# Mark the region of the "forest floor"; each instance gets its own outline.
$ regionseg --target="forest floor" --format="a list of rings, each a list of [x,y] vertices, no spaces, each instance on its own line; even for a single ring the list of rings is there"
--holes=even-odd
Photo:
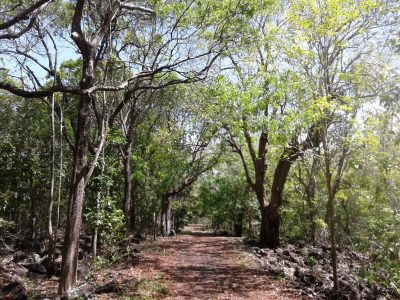
[[[171,237],[159,238],[155,241],[146,240],[139,244],[116,245],[117,252],[113,252],[112,257],[98,259],[95,264],[90,263],[90,256],[82,255],[78,269],[79,286],[64,299],[89,299],[104,300],[108,299],[131,300],[174,299],[230,299],[280,299],[284,300],[299,299],[329,299],[332,286],[330,260],[330,249],[326,244],[308,245],[300,241],[296,244],[282,243],[281,247],[276,249],[261,249],[255,246],[244,245],[242,238],[214,236],[213,232],[203,230],[201,225],[193,225],[185,228],[184,233]],[[27,299],[14,297],[7,298],[7,292],[2,290],[11,283],[17,294],[27,294],[29,299],[55,299],[58,283],[58,276],[47,277],[44,262],[45,256],[25,249],[21,251],[21,245],[15,244],[14,246],[0,247],[0,299]],[[374,283],[359,279],[357,275],[361,269],[369,264],[368,256],[344,247],[338,247],[339,266],[338,271],[343,295],[342,299],[398,299],[398,294],[392,289],[386,289]],[[55,261],[60,264],[61,256]],[[84,241],[81,246],[85,249]]]
[[[85,274],[81,278],[75,295],[70,298],[87,299],[105,300],[110,299],[133,300],[168,299],[272,299],[308,299],[300,296],[299,291],[288,285],[282,278],[268,275],[254,254],[249,251],[240,238],[212,236],[212,232],[203,231],[201,226],[186,227],[183,233],[173,237],[159,238],[155,241],[147,241],[135,246],[136,251],[117,259],[112,263],[99,264],[89,267],[85,267],[85,260],[79,263]],[[30,266],[38,264],[15,263],[15,252],[1,257],[0,288],[11,282],[19,282],[27,289],[28,299],[55,299],[59,277],[53,276],[51,278],[31,271]]]
[[[113,282],[124,288],[120,291],[120,295],[105,294],[95,299],[107,299],[123,297],[132,297],[129,299],[233,299],[302,299],[296,290],[286,286],[284,282],[267,275],[259,266],[253,255],[245,251],[241,239],[229,237],[214,237],[211,232],[201,230],[201,226],[186,227],[184,233],[174,237],[162,238],[154,242],[142,244],[141,252],[135,265],[129,264],[129,260],[111,267],[117,276]],[[104,269],[94,275],[97,285],[107,285],[107,274],[110,274],[111,269]]]

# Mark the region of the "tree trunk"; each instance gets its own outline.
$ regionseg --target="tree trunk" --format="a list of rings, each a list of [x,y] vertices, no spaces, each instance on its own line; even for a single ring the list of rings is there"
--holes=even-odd
[[[93,261],[96,261],[97,257],[97,252],[98,234],[98,228],[97,223],[94,227],[93,233],[92,236],[92,255]],[[99,190],[96,195],[96,217],[97,219],[100,213],[101,196],[101,192]]]
[[[270,193],[270,203],[266,205],[267,202],[264,195],[259,192],[256,192],[260,205],[261,213],[260,243],[261,247],[275,248],[279,247],[280,241],[279,242],[280,219],[279,210],[282,204],[283,194],[284,187],[292,164],[300,154],[296,148],[291,148],[282,156],[277,165],[274,172],[274,176]]]
[[[237,237],[242,237],[243,233],[243,222],[244,214],[243,212],[239,212],[237,215],[234,225],[234,235]]]
[[[35,240],[36,238],[36,196],[33,189],[34,187],[34,179],[32,178],[30,178],[30,190],[31,208],[30,206],[31,214],[30,213],[31,221],[30,219],[31,227],[31,236],[32,240]]]
[[[59,292],[60,294],[71,289],[75,286],[77,279],[78,250],[79,246],[79,239],[83,204],[85,195],[85,179],[88,169],[87,161],[90,135],[90,116],[91,98],[89,94],[85,94],[80,97],[78,122],[75,149],[74,158],[74,167],[72,177],[72,181],[65,236],[62,263],[62,274],[60,279]],[[83,80],[83,84],[91,84]]]
[[[51,157],[51,169],[50,171],[51,175],[50,194],[48,206],[48,221],[47,225],[48,239],[49,240],[48,247],[48,262],[50,269],[54,269],[52,267],[54,263],[54,254],[55,248],[53,234],[53,227],[52,223],[53,213],[54,189],[55,183],[55,135],[54,112],[54,94],[51,98],[51,128],[52,132]]]
[[[280,217],[277,209],[269,205],[261,209],[261,222],[259,242],[261,247],[274,248],[279,247],[279,237],[280,221]]]
[[[331,260],[333,274],[334,292],[338,292],[339,288],[337,269],[337,262],[336,241],[336,237],[335,220],[334,201],[334,197],[330,196],[328,200],[328,210],[327,208],[328,216],[330,233],[331,253]]]
[[[135,188],[136,184],[132,179],[131,188],[131,214],[130,221],[131,231],[137,232],[138,227],[137,224],[137,218],[138,214],[137,209],[138,203],[137,198],[135,194]]]
[[[58,186],[58,195],[57,208],[56,213],[57,211],[56,220],[56,224],[54,232],[54,242],[56,246],[57,240],[57,236],[58,230],[60,226],[60,217],[61,197],[62,184],[63,170],[63,134],[62,136],[63,130],[63,113],[61,108],[60,111],[60,161],[59,171]]]
[[[168,236],[171,230],[171,201],[170,197],[166,196],[165,195],[162,199],[161,216],[161,232],[164,236]]]
[[[315,221],[316,213],[314,205],[315,190],[314,191],[310,191],[310,190],[306,192],[306,199],[308,208],[309,226],[310,234],[310,238],[311,242],[315,242],[317,225]],[[315,189],[315,185],[314,188]]]
[[[132,189],[131,166],[131,144],[132,143],[128,142],[125,149],[124,150],[124,158],[123,156],[124,164],[123,172],[124,174],[124,190],[123,209],[126,225],[126,233],[127,237],[130,234],[131,230],[131,207]]]
[[[307,203],[309,211],[309,218],[310,234],[310,238],[312,242],[315,242],[316,235],[316,231],[317,227],[315,218],[317,213],[315,209],[314,200],[315,200],[316,186],[316,180],[315,178],[319,170],[319,165],[318,158],[314,157],[309,177],[308,184],[306,190]],[[316,154],[319,154],[318,150]]]

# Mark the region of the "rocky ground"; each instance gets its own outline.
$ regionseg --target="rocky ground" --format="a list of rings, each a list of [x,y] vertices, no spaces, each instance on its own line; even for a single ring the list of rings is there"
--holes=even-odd
[[[114,254],[116,260],[101,260],[95,265],[89,263],[90,238],[84,236],[81,240],[79,268],[79,287],[63,298],[66,299],[124,299],[135,300],[162,299],[314,299],[329,299],[332,286],[330,276],[330,249],[325,245],[319,246],[307,245],[302,242],[295,244],[285,244],[280,248],[272,250],[243,245],[242,239],[223,236],[202,231],[198,226],[189,229],[190,233],[167,238],[159,238],[156,242],[146,241],[138,245],[136,240],[117,248]],[[12,245],[3,243],[0,247],[0,299],[55,299],[60,269],[60,249],[57,249],[56,268],[49,270],[43,245],[17,241]],[[358,279],[357,274],[362,266],[368,263],[368,257],[345,248],[338,248],[340,284],[343,292],[341,299],[397,299],[393,291]]]
[[[286,243],[279,248],[274,250],[268,249],[261,249],[257,247],[249,247],[249,251],[257,257],[262,268],[267,271],[270,275],[283,278],[292,286],[300,290],[302,295],[306,295],[313,299],[328,299],[337,298],[353,300],[360,299],[370,300],[379,299],[400,299],[400,295],[396,294],[395,289],[387,289],[375,283],[371,283],[365,280],[359,279],[358,275],[362,268],[366,266],[370,263],[368,256],[345,247],[337,247],[338,263],[338,271],[339,283],[341,291],[340,297],[331,294],[333,286],[332,279],[332,272],[330,256],[330,248],[327,244],[317,245],[308,245],[301,241],[296,244],[290,244]]]

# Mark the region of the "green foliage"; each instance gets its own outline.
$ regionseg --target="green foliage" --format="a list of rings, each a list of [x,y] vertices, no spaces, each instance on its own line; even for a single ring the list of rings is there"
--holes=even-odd
[[[227,229],[233,232],[235,224],[243,227],[243,233],[252,236],[255,234],[254,229],[251,223],[254,219],[258,219],[258,214],[257,203],[247,185],[244,175],[238,176],[236,172],[242,173],[240,165],[230,160],[228,160],[218,166],[214,174],[208,176],[199,182],[190,198],[197,202],[191,205],[191,210],[196,216],[209,218],[213,229]],[[236,168],[232,167],[236,165]]]
[[[122,211],[119,207],[118,203],[112,197],[106,197],[102,199],[101,207],[99,212],[90,210],[88,210],[85,216],[89,224],[98,227],[102,235],[104,242],[108,245],[113,245],[123,240],[124,236],[124,216]]]
[[[195,218],[208,219],[215,228],[232,229],[241,224],[246,235],[256,235],[255,224],[260,221],[257,202],[244,173],[241,158],[254,171],[253,159],[247,145],[253,145],[257,162],[266,165],[265,188],[270,190],[275,167],[288,145],[299,147],[301,155],[293,165],[284,192],[281,235],[286,239],[304,239],[309,236],[311,224],[316,226],[317,240],[327,239],[326,210],[327,192],[325,167],[338,167],[340,152],[348,151],[343,174],[332,171],[332,181],[343,175],[335,199],[338,241],[373,254],[373,263],[361,275],[399,289],[400,224],[399,95],[397,52],[399,38],[387,24],[396,24],[399,10],[396,1],[370,0],[235,0],[173,1],[151,0],[137,3],[155,9],[156,15],[118,12],[101,44],[93,78],[94,85],[114,86],[132,77],[126,88],[116,92],[92,92],[89,151],[93,155],[98,144],[99,123],[108,124],[106,144],[86,189],[83,231],[98,230],[107,249],[95,264],[104,266],[122,257],[113,247],[124,239],[125,224],[121,208],[124,194],[123,159],[121,153],[127,144],[127,126],[133,125],[131,164],[134,233],[151,234],[159,214],[161,197],[169,193],[174,195],[172,210],[179,228]],[[25,100],[2,90],[0,94],[0,230],[4,231],[35,227],[33,231],[44,231],[47,214],[46,202],[49,198],[51,149],[50,109],[46,99]],[[57,84],[78,88],[82,79],[83,60],[70,45],[71,21],[76,2],[57,0],[49,3],[31,32],[22,38],[11,41],[2,40],[0,55],[0,79],[4,85],[12,83],[20,88],[37,89],[54,85],[52,74],[43,75],[42,65],[54,56],[52,45],[54,40],[59,52],[57,67]],[[57,164],[56,174],[61,174],[60,202],[61,224],[65,223],[74,145],[76,138],[80,94],[57,93],[53,96],[64,117],[63,136],[56,130],[56,162],[60,160],[61,146],[65,155],[62,167]],[[92,37],[102,22],[109,1],[86,1],[81,24],[84,36]],[[142,300],[165,295],[169,292],[160,278],[139,281]],[[303,146],[310,129],[321,130],[321,124],[326,124],[327,144],[325,152],[316,146],[303,152]],[[34,1],[29,0],[19,4],[7,0],[0,3],[0,24]],[[319,167],[314,175],[315,193],[309,206],[300,173],[306,180],[315,158]],[[268,137],[265,160],[256,150],[261,132]],[[124,105],[112,124],[100,118],[110,116],[118,104]],[[243,158],[226,146],[228,139],[235,139]],[[38,29],[42,26],[49,52],[47,57]],[[33,55],[38,62],[12,51],[15,45],[22,53]],[[148,77],[136,75],[140,72],[150,72],[163,69]],[[207,71],[204,64],[213,60],[215,65]],[[122,124],[132,116],[132,124]],[[328,151],[330,156],[326,162],[323,158]],[[23,27],[17,24],[10,32]],[[313,257],[306,262],[314,265]],[[202,74],[192,78],[200,69]]]
[[[13,226],[15,226],[14,222],[10,222],[6,220],[5,220],[2,218],[0,218],[0,230],[6,230]]]

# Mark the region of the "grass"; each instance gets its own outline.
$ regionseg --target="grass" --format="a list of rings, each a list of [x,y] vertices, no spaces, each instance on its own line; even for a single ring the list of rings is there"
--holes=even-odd
[[[156,276],[151,278],[145,278],[138,281],[136,285],[136,288],[138,295],[128,297],[120,298],[122,300],[146,300],[161,299],[168,295],[169,291],[165,284],[160,276]]]
[[[152,278],[142,279],[137,283],[137,288],[139,292],[145,296],[152,296],[155,294],[162,295],[166,296],[169,292],[168,288],[166,287],[164,282],[163,281],[160,276],[157,276]]]
[[[253,260],[249,257],[244,255],[245,254],[240,254],[242,255],[238,255],[238,257],[236,259],[237,264],[241,267],[246,268],[247,268],[253,265],[254,264]]]

